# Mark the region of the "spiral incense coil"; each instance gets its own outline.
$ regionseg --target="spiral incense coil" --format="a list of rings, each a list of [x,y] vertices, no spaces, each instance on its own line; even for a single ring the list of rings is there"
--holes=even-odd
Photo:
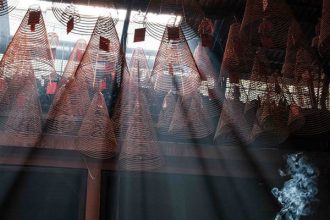
[[[319,82],[318,78],[317,66],[314,65],[314,59],[311,53],[306,49],[302,48],[297,51],[296,58],[295,73],[294,71],[295,76],[294,85],[294,95],[297,101],[297,104],[302,108],[317,108],[318,105],[317,100],[319,100],[319,94],[315,94],[315,88],[322,86],[314,83]]]
[[[78,137],[77,148],[81,153],[93,158],[100,159],[106,159],[114,157],[118,148],[112,122],[109,117],[108,110],[102,93],[100,92],[94,95],[94,97],[84,118],[79,132]]]
[[[134,49],[133,54],[129,63],[130,77],[130,79],[140,87],[145,88],[150,88],[151,86],[151,81],[150,76],[151,78],[151,72],[148,65],[147,59],[145,55],[144,50],[141,48],[138,48]]]
[[[54,67],[54,63],[43,18],[41,11],[39,7],[32,7],[28,9],[28,10],[16,32],[5,53],[1,61],[0,66],[3,66],[6,70],[1,74],[5,77],[10,78],[17,73],[13,70],[10,70],[13,63],[29,61],[31,63],[34,74],[38,79],[49,77],[51,80],[55,78],[56,72]]]
[[[238,23],[233,23],[230,27],[229,31],[226,45],[222,63],[220,73],[220,77],[227,78],[225,77],[235,76],[239,75],[241,73],[241,69],[239,53],[240,42],[239,38],[240,24]]]
[[[320,27],[319,46],[318,44],[319,50],[321,55],[328,58],[330,53],[330,1],[328,0],[323,0],[322,15],[321,20]]]
[[[128,128],[121,150],[119,157],[119,164],[121,168],[129,170],[145,170],[156,169],[162,166],[162,157],[157,139],[156,134],[154,130],[150,113],[144,102],[143,94],[138,92],[137,98],[134,102],[134,107],[129,117]]]
[[[13,98],[9,106],[10,110],[8,113],[8,119],[5,126],[5,131],[14,135],[26,144],[34,144],[42,131],[42,116],[40,104],[37,89],[35,77],[32,70],[31,65],[23,65],[26,67],[31,66],[25,70],[26,77],[18,76],[17,79],[22,81],[21,86],[16,88],[14,87],[9,88],[8,91],[12,93],[11,97]]]
[[[1,0],[0,3],[0,16],[3,16],[10,13],[11,12],[16,8],[19,2],[19,0]]]
[[[98,20],[100,16],[108,19],[113,18],[113,25],[107,28],[115,28],[115,24],[119,21],[118,13],[113,4],[109,7],[105,8],[96,7],[91,9],[91,6],[82,6],[80,5],[59,3],[53,2],[52,11],[56,19],[64,26],[68,26],[68,22],[73,22],[73,24],[71,32],[75,34],[84,35],[90,35],[94,30],[95,25]],[[98,15],[92,14],[90,13],[95,11],[99,13]]]
[[[92,93],[98,90],[102,81],[109,79],[111,85],[106,85],[111,89],[115,83],[119,84],[122,82],[123,78],[122,74],[126,71],[127,68],[124,54],[122,50],[116,30],[114,27],[114,23],[111,17],[99,17],[96,23],[95,27],[80,64],[77,69],[76,74],[78,78],[83,77],[88,87],[88,90]]]
[[[151,0],[149,4],[148,8],[145,14],[144,23],[143,21],[147,33],[152,37],[160,41],[168,41],[171,39],[167,36],[163,36],[164,31],[169,27],[180,27],[185,37],[180,37],[176,40],[181,43],[185,42],[198,37],[198,29],[200,25],[204,18],[204,14],[200,6],[196,0],[183,0],[174,2],[169,0],[158,1],[156,0]],[[151,12],[159,12],[156,14]]]
[[[217,142],[235,143],[238,142],[247,142],[250,134],[251,129],[244,115],[244,103],[240,100],[241,96],[244,92],[244,88],[242,84],[238,83],[231,83],[226,94],[226,98],[224,102],[220,117],[215,134],[214,139]]]
[[[59,89],[62,85],[66,84],[68,80],[72,77],[74,77],[74,75],[81,61],[85,51],[87,44],[85,40],[81,39],[79,41],[78,39],[71,53],[68,61],[65,68],[57,87]]]
[[[294,73],[296,62],[296,54],[298,50],[302,44],[301,40],[303,37],[303,35],[300,28],[298,23],[296,21],[292,21],[291,25],[288,32],[287,43],[285,59],[282,69],[282,71],[283,77],[292,79],[293,77],[294,79]]]
[[[169,134],[176,138],[183,139],[199,139],[207,137],[214,132],[214,126],[208,114],[208,110],[203,107],[199,94],[196,92],[191,94],[191,96],[185,98],[179,97],[175,107],[171,122],[169,129]]]
[[[162,41],[159,48],[155,61],[154,66],[152,73],[152,79],[154,83],[154,88],[156,92],[166,93],[171,90],[183,96],[191,93],[197,89],[200,85],[200,74],[197,67],[187,42],[174,42]],[[179,36],[184,38],[181,28],[179,28]],[[164,34],[165,38],[168,34],[167,29]]]
[[[246,98],[247,99],[246,104],[244,110],[244,114],[246,115],[246,119],[249,121],[254,121],[255,114],[258,107],[259,107],[260,101],[259,99],[264,95],[266,91],[265,84],[267,81],[267,77],[269,73],[269,69],[266,63],[267,62],[265,56],[264,51],[260,49],[257,53],[256,57],[254,59],[254,63],[252,68],[252,72],[251,72],[249,84],[247,88],[248,90]]]
[[[240,27],[240,33],[242,40],[246,43],[256,46],[260,44],[260,41],[258,31],[259,26],[262,20],[263,14],[263,0],[247,0],[246,2],[244,14],[241,26]]]
[[[46,126],[46,132],[50,134],[71,135],[77,135],[79,131],[83,118],[88,108],[90,103],[90,99],[88,91],[87,86],[84,80],[78,81],[77,78],[72,78],[65,85],[61,87],[59,91],[56,94],[53,102],[50,108],[47,119]]]
[[[288,123],[288,118],[289,114],[287,101],[285,96],[278,82],[277,75],[272,75],[269,79],[266,85],[266,93],[261,99],[260,107],[257,112],[257,120],[254,124],[252,130],[251,136],[251,140],[257,145],[262,144],[269,146],[275,146],[284,142],[287,138],[289,134]]]
[[[285,1],[286,0],[264,0],[264,15],[261,22],[259,26],[258,32],[262,45],[269,48],[277,48],[284,49],[286,46],[289,27],[291,22],[292,18],[289,7]]]

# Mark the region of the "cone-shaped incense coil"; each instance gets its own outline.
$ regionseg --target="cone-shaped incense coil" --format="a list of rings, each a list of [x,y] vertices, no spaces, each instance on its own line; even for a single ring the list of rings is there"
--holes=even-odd
[[[129,170],[146,170],[155,169],[159,168],[162,164],[161,154],[159,146],[156,140],[156,136],[155,132],[153,128],[152,121],[149,110],[144,105],[142,95],[143,94],[139,94],[134,104],[135,104],[134,108],[129,118],[129,124],[125,140],[124,140],[119,158],[119,163],[122,168]]]
[[[25,81],[21,88],[10,88],[11,90],[16,89],[15,95],[12,100],[11,109],[9,113],[5,128],[7,132],[12,133],[18,137],[23,138],[29,138],[29,137],[36,138],[41,134],[42,128],[41,108],[40,106],[35,78],[32,70],[30,67],[25,74],[29,75],[25,78],[20,79]],[[26,143],[27,139],[25,139]]]
[[[13,65],[13,63],[21,61],[25,61],[32,60],[31,64],[33,69],[34,74],[38,79],[42,76],[48,76],[55,77],[56,73],[55,70],[51,51],[46,30],[42,14],[40,8],[30,8],[27,12],[23,19],[7,49],[1,61],[0,67],[1,66]],[[5,77],[11,77],[17,72],[8,70],[3,73]]]
[[[233,23],[230,27],[229,31],[225,50],[221,67],[220,73],[220,77],[227,77],[236,76],[240,74],[241,73],[241,69],[239,56],[238,51],[239,53],[239,46],[240,42],[239,38],[240,24],[238,23]]]
[[[59,82],[57,87],[58,89],[63,85],[72,77],[74,77],[75,71],[76,73],[77,68],[81,61],[85,51],[87,44],[85,40],[81,39],[77,41],[72,51],[68,61],[65,68],[62,76]]]
[[[330,54],[330,0],[323,0],[322,16],[321,20],[320,29],[319,46],[319,50],[322,55],[328,58]]]
[[[242,93],[244,89],[238,84],[230,84],[229,92],[227,93],[225,102],[224,102],[217,128],[216,130],[214,139],[216,140],[220,138],[226,142],[232,142],[243,141],[247,142],[249,137],[250,132],[250,128],[248,123],[244,116],[244,103],[239,100]]]
[[[265,63],[266,61],[265,56],[262,50],[259,50],[254,60],[254,62],[252,70],[250,77],[250,81],[248,87],[247,100],[246,105],[244,110],[245,114],[246,115],[248,120],[252,119],[253,115],[256,111],[256,107],[258,106],[258,101],[265,93],[265,83],[267,80],[267,75],[269,74],[269,70],[266,65]]]
[[[294,92],[293,92],[299,106],[303,108],[310,108],[312,107],[317,108],[317,101],[318,99],[315,94],[314,89],[314,81],[316,76],[315,71],[315,67],[313,64],[313,58],[311,54],[308,50],[302,48],[297,51],[296,59],[295,72]]]
[[[290,79],[294,78],[294,73],[296,61],[296,54],[301,45],[301,40],[303,36],[298,23],[295,21],[293,21],[289,29],[287,40],[287,45],[286,50],[285,61],[283,65],[282,70],[283,77],[290,78]]]
[[[259,39],[258,30],[260,24],[262,20],[263,14],[263,0],[247,0],[246,2],[244,14],[241,27],[240,28],[240,34],[244,42],[248,43],[252,45],[258,45],[260,41]]]
[[[150,0],[147,11],[145,16],[144,25],[148,34],[152,37],[163,42],[171,39],[167,36],[163,36],[163,32],[168,26],[173,27],[181,27],[185,37],[181,37],[176,40],[183,42],[196,38],[201,23],[205,17],[203,10],[197,0],[184,0],[178,1],[164,0],[160,1],[156,0]],[[161,13],[155,14],[156,11]]]
[[[285,0],[264,0],[264,10],[265,10],[263,19],[259,27],[258,31],[261,38],[261,43],[265,46],[269,48],[285,48],[287,41],[288,31],[292,17],[288,6]]]
[[[159,48],[155,61],[154,66],[152,73],[155,91],[160,92],[166,93],[171,90],[181,95],[186,95],[191,93],[197,89],[200,85],[200,75],[197,67],[187,42],[166,41],[162,41]],[[184,37],[180,26],[177,31],[178,31],[177,35]],[[166,28],[164,35],[165,38],[168,34],[168,31]]]
[[[269,146],[274,146],[279,144],[283,142],[288,138],[289,132],[287,124],[288,120],[288,107],[286,99],[278,83],[277,76],[272,76],[267,83],[266,89],[267,93],[261,98],[261,103],[257,113],[257,120],[252,128],[252,132],[251,136],[253,141],[257,143],[267,144]]]
[[[207,111],[202,104],[200,97],[197,93],[193,93],[191,98],[181,98],[180,96],[176,104],[169,130],[170,134],[177,138],[189,138],[198,139],[206,137],[213,133],[214,129],[213,123],[211,121]]]
[[[139,85],[139,87],[148,88],[152,85],[150,80],[151,74],[150,68],[149,70],[147,59],[145,55],[144,50],[141,48],[138,48],[134,49],[133,54],[129,63],[130,77],[131,80],[135,83]]]
[[[160,111],[158,120],[157,127],[160,133],[167,134],[168,134],[170,126],[174,112],[175,109],[177,96],[171,91],[169,91],[167,95],[164,98],[161,111]]]
[[[120,83],[123,79],[121,77],[126,67],[126,63],[124,61],[125,57],[121,48],[117,32],[116,33],[115,25],[111,17],[99,17],[96,23],[96,25],[86,49],[83,57],[80,64],[77,69],[76,75],[78,78],[83,77],[87,84],[89,90],[91,91],[96,90],[100,87],[100,83],[107,78],[111,80],[110,84]]]
[[[79,132],[77,145],[77,149],[82,153],[90,157],[101,159],[107,159],[112,157],[116,155],[117,149],[117,144],[112,122],[109,117],[108,110],[102,93],[100,92],[94,95],[94,97],[86,114],[84,118]]]
[[[87,88],[86,83],[82,80],[79,85],[77,79],[72,79],[64,86],[62,86],[55,96],[54,101],[49,111],[46,126],[47,132],[51,134],[76,135],[78,132],[84,115],[88,108],[90,103],[90,99]]]

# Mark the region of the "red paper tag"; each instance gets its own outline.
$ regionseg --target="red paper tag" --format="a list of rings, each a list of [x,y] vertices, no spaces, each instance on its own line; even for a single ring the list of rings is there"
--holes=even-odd
[[[41,11],[30,11],[29,14],[28,25],[32,25],[30,26],[34,25],[39,24],[40,21]]]
[[[56,91],[57,83],[55,82],[49,82],[47,86],[47,92],[45,92],[49,95],[54,95]]]
[[[68,20],[67,25],[67,34],[69,34],[74,28],[74,17],[72,17]]]
[[[213,44],[213,36],[210,34],[202,34],[201,37],[202,42],[202,46],[205,47],[212,48]]]
[[[0,8],[3,8],[4,7],[3,0],[0,0]]]
[[[180,37],[179,32],[179,28],[177,27],[167,27],[168,39],[171,40],[179,40]]]
[[[99,45],[99,49],[103,50],[107,52],[109,52],[110,48],[110,40],[101,36],[100,38]]]
[[[171,64],[170,62],[168,67],[169,71],[168,69],[169,75],[173,76],[174,74],[174,70],[172,62]]]
[[[291,107],[291,112],[293,116],[299,116],[300,114],[300,110],[299,106],[295,105],[291,105],[290,109]]]
[[[106,82],[107,81],[103,80],[100,82],[100,91],[102,91],[106,89]]]
[[[145,40],[145,38],[146,28],[137,28],[139,29],[135,29],[134,38],[134,42],[141,42]]]

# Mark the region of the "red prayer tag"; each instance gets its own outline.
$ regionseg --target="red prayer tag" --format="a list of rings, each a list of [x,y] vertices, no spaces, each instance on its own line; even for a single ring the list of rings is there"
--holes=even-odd
[[[29,14],[28,25],[32,25],[39,24],[40,20],[41,12],[39,11],[33,11],[29,12]]]
[[[145,38],[146,28],[137,28],[139,29],[135,29],[134,38],[134,42],[141,42],[145,40]]]
[[[47,86],[47,92],[46,93],[50,95],[54,95],[56,91],[57,83],[55,82],[49,82]]]
[[[174,74],[173,64],[171,63],[169,63],[169,75],[173,76]]]
[[[101,36],[100,38],[99,45],[99,49],[109,52],[110,48],[110,40]]]
[[[179,28],[177,27],[167,27],[168,39],[171,40],[178,40],[180,37],[179,32]]]
[[[70,18],[67,23],[67,34],[69,34],[74,28],[74,17],[70,17]]]
[[[102,80],[100,84],[100,91],[102,91],[106,89],[106,81],[104,80]]]
[[[300,108],[296,105],[291,105],[291,111],[293,116],[299,116],[300,114]]]
[[[211,48],[213,45],[213,36],[210,34],[202,34],[201,37],[202,42],[202,46],[205,47]]]

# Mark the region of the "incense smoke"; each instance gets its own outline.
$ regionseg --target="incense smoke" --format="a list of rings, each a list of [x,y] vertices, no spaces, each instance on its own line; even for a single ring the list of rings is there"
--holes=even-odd
[[[317,201],[316,196],[318,192],[317,186],[318,170],[310,164],[308,164],[305,158],[301,152],[296,154],[292,154],[287,156],[287,164],[286,171],[280,170],[278,171],[282,177],[287,176],[291,178],[285,182],[282,189],[274,188],[272,190],[273,195],[277,198],[278,202],[282,205],[282,208],[275,218],[275,220],[280,220],[284,219],[289,220],[299,220],[301,216],[306,216],[312,214],[312,204]]]

